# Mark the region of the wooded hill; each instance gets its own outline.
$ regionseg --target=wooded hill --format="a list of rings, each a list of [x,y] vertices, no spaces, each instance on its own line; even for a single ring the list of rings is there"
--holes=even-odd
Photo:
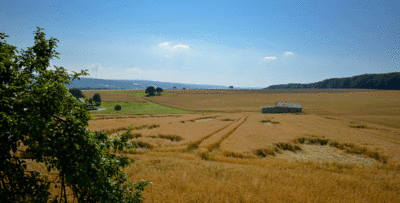
[[[400,72],[391,72],[393,73],[379,74],[366,74],[343,78],[332,78],[324,80],[319,82],[304,84],[298,83],[294,84],[292,83],[288,84],[272,85],[263,89],[343,89],[347,88],[356,89],[373,89],[396,90],[400,90]]]

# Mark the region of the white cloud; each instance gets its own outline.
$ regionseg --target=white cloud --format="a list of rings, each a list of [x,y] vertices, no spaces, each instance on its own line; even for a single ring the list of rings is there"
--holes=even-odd
[[[181,44],[180,44],[173,46],[173,49],[189,49],[189,46]]]
[[[266,56],[263,58],[266,62],[267,61],[277,60],[277,57],[275,56]]]
[[[295,54],[292,52],[285,52],[284,55],[287,56],[291,56]]]
[[[171,42],[162,42],[164,43],[160,43],[159,46],[161,48],[168,48],[170,43]]]
[[[171,42],[163,42],[158,45],[160,49],[170,51],[168,52],[185,51],[189,50],[189,46],[188,45],[180,44],[172,45],[175,43]]]

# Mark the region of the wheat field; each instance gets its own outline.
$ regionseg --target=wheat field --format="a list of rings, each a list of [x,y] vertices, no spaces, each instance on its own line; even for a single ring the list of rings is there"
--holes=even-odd
[[[169,94],[155,97],[142,97],[141,99],[166,106],[188,110],[206,110],[214,112],[207,113],[140,115],[94,114],[97,119],[90,121],[89,130],[107,130],[113,137],[126,130],[128,125],[133,126],[131,143],[137,148],[124,150],[117,153],[127,156],[134,164],[125,170],[132,181],[151,180],[154,184],[144,191],[145,202],[400,202],[400,91],[350,90],[301,90],[297,91],[231,90],[168,90]],[[262,114],[260,107],[272,105],[278,101],[302,102],[304,112],[300,114]]]

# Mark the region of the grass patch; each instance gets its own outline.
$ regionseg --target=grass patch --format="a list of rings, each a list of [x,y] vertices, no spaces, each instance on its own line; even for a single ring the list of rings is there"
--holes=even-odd
[[[322,146],[325,145],[327,145],[329,141],[329,139],[318,138],[314,138],[298,137],[300,138],[296,138],[293,142],[295,143],[304,144],[318,144]]]
[[[124,149],[123,151],[119,151],[119,153],[128,154],[143,154],[146,152],[144,151],[139,149],[133,148],[129,148],[131,149]]]
[[[262,120],[259,122],[264,123],[268,123],[275,124],[279,124],[280,122],[268,120]]]
[[[301,147],[295,144],[288,142],[278,142],[280,143],[276,143],[275,146],[279,149],[288,151],[297,152],[295,151],[300,151],[302,150]]]
[[[154,147],[155,146],[151,144],[146,142],[140,141],[134,141],[132,142],[131,142],[134,147],[136,148],[140,148],[153,149]]]
[[[332,120],[339,120],[339,119],[331,117],[324,117],[324,118]]]
[[[103,102],[101,106],[102,108],[106,108],[106,110],[102,111],[96,111],[96,113],[113,114],[119,113],[122,114],[173,114],[190,113],[194,113],[194,111],[191,111],[173,108],[164,106],[150,102]],[[121,110],[117,111],[113,109],[116,105],[120,105],[121,106]]]
[[[221,121],[235,121],[235,119],[231,119],[227,118],[228,119],[221,119]]]
[[[142,134],[138,133],[134,133],[136,134],[131,134],[131,139],[133,138],[137,139],[136,138],[142,137]]]
[[[253,154],[254,153],[257,156],[262,157],[271,156],[275,156],[275,151],[276,153],[278,149],[275,147],[269,147],[267,148],[262,148],[254,150]]]
[[[159,134],[157,135],[151,135],[148,137],[155,138],[167,139],[169,140],[178,142],[184,139],[180,136],[176,135],[169,135]]]
[[[366,129],[370,128],[364,125],[352,125],[349,127],[353,128]]]
[[[187,147],[187,151],[191,151],[198,148],[198,147],[201,142],[200,140],[200,142],[196,142],[190,143]]]
[[[147,126],[147,129],[150,129],[157,128],[161,125],[153,125],[155,124]]]
[[[214,161],[215,159],[213,155],[208,151],[202,151],[204,152],[200,152],[199,155],[200,156],[202,160],[210,161]]]
[[[129,129],[126,127],[118,127],[120,128],[115,128],[107,130],[104,131],[109,132],[107,133],[111,134],[122,131],[126,131]]]

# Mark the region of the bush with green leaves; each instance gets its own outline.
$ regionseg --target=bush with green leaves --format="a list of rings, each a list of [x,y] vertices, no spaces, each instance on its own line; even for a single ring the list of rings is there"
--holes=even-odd
[[[156,90],[154,86],[148,86],[145,91],[146,94],[148,94],[148,96],[154,96],[156,91]]]
[[[62,67],[56,67],[49,69],[51,59],[60,54],[55,51],[58,40],[54,38],[46,39],[42,28],[37,28],[34,39],[34,46],[18,52],[16,47],[8,44],[5,39],[7,35],[0,33],[0,174],[0,202],[67,202],[67,196],[71,195],[79,202],[142,202],[142,192],[151,182],[146,180],[139,183],[130,183],[123,169],[131,163],[127,157],[116,155],[115,152],[131,146],[127,142],[129,138],[129,131],[112,140],[105,132],[91,132],[87,128],[90,115],[84,105],[76,100],[65,85],[81,76],[89,75],[84,70],[80,73],[68,74],[67,70]],[[46,165],[49,174],[42,174],[34,169],[27,170],[27,158]],[[50,201],[50,191],[53,187],[60,193]],[[71,190],[71,194],[66,193]]]
[[[156,90],[157,93],[160,94],[164,91],[163,90],[161,87],[157,87]]]
[[[71,88],[70,90],[69,88],[69,91],[72,95],[78,99],[79,98],[83,98],[85,97],[80,89],[75,88]]]
[[[100,106],[102,101],[101,98],[100,94],[98,93],[96,93],[92,98],[92,99],[95,103],[96,106]]]
[[[114,110],[118,111],[121,110],[121,106],[117,104],[114,108]]]

